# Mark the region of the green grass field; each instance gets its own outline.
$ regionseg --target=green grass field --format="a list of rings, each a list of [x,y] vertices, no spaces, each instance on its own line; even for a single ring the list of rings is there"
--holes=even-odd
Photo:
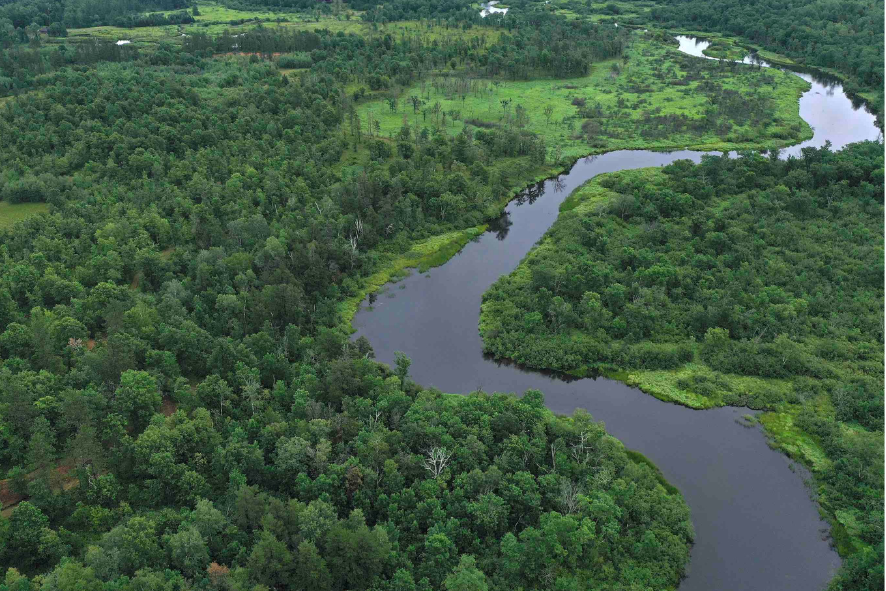
[[[55,44],[77,42],[93,38],[116,41],[121,40],[130,40],[134,44],[152,44],[162,42],[180,42],[183,34],[190,34],[198,32],[217,36],[226,30],[239,32],[260,26],[280,26],[312,30],[318,28],[328,29],[334,32],[350,32],[361,34],[369,27],[360,20],[360,12],[348,10],[337,16],[317,14],[274,11],[272,10],[235,10],[213,2],[198,2],[199,15],[195,17],[196,22],[185,25],[172,25],[149,27],[128,28],[108,26],[73,29],[69,29],[67,38],[45,38],[46,42]],[[232,21],[250,21],[232,25]],[[179,11],[164,11],[165,14]]]
[[[386,100],[390,92],[377,93],[376,100],[364,103],[359,109],[362,124],[368,133],[370,120],[378,122],[381,136],[388,137],[397,132],[405,120],[411,126],[446,129],[451,134],[459,134],[468,119],[480,120],[489,126],[508,125],[507,118],[515,116],[517,104],[524,108],[528,116],[525,128],[543,136],[552,154],[558,151],[566,158],[618,149],[638,148],[661,149],[689,147],[712,150],[728,150],[752,147],[762,149],[792,144],[812,136],[812,131],[799,116],[798,98],[809,86],[798,77],[774,70],[760,70],[743,66],[721,73],[711,67],[709,78],[726,88],[745,93],[755,86],[755,92],[770,99],[772,106],[765,126],[735,126],[725,135],[680,132],[651,137],[643,133],[643,119],[648,113],[655,116],[684,115],[690,118],[703,117],[709,98],[698,91],[699,81],[677,86],[671,83],[686,74],[677,64],[682,57],[675,49],[649,39],[638,31],[626,59],[595,63],[589,76],[572,79],[542,79],[526,81],[476,81],[473,89],[465,95],[456,95],[433,81],[400,91],[397,109],[392,112]],[[584,99],[588,105],[599,104],[602,115],[595,120],[601,129],[591,144],[586,137],[579,138],[581,119],[575,119],[578,109],[572,102]],[[421,110],[415,111],[409,99],[416,95],[426,101]],[[438,102],[441,106],[440,113],[434,114],[433,107]],[[511,101],[506,108],[501,101]],[[547,106],[551,116],[544,114]]]
[[[167,25],[167,26],[128,28],[107,26],[73,29],[69,29],[67,38],[55,38],[50,41],[55,44],[68,43],[75,43],[92,39],[99,39],[109,41],[130,40],[133,44],[152,43],[158,43],[162,41],[176,42],[180,40],[181,33],[177,25]]]
[[[618,0],[598,2],[587,4],[578,0],[552,0],[544,5],[544,9],[570,19],[581,19],[596,22],[605,22],[610,21],[614,22],[635,23],[646,22],[650,20],[650,11],[656,4],[652,0],[634,2]],[[500,2],[497,7],[506,7]]]
[[[13,225],[17,222],[34,215],[48,211],[48,205],[44,203],[29,203],[11,204],[4,201],[0,201],[0,229],[8,227]]]

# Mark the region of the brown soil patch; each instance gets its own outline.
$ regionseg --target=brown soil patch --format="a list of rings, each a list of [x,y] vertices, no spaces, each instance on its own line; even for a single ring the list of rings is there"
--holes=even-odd
[[[164,397],[162,401],[160,409],[160,413],[167,417],[171,416],[173,414],[177,411],[178,406],[175,402],[168,398]]]
[[[11,483],[10,479],[0,480],[0,506],[2,506],[0,513],[3,517],[9,517],[16,506],[22,501],[27,499],[27,495],[21,495],[14,493],[11,489]],[[79,481],[77,477],[72,474],[73,470],[73,466],[69,463],[65,463],[53,469],[53,481],[64,490],[69,490],[78,485]],[[27,474],[25,478],[29,481],[35,478],[37,471]]]

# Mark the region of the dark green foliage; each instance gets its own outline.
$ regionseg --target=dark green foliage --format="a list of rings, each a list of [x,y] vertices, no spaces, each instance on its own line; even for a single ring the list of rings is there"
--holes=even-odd
[[[281,55],[277,60],[278,67],[285,69],[292,69],[309,68],[313,65],[313,61],[308,53],[297,53],[293,54]]]
[[[603,183],[614,195],[591,211],[585,208],[565,212],[544,243],[525,260],[523,272],[500,280],[485,296],[483,324],[486,350],[537,367],[569,370],[584,366],[671,369],[694,359],[692,340],[700,344],[701,359],[718,371],[766,377],[807,376],[822,379],[837,377],[843,364],[859,367],[882,356],[882,222],[882,164],[878,145],[869,142],[838,152],[809,150],[804,159],[776,160],[749,156],[739,160],[707,156],[700,166],[678,161],[653,180],[641,173],[620,173],[607,178]],[[852,417],[858,412],[857,389],[843,395],[840,412]]]
[[[80,468],[84,484],[60,495],[78,507],[72,515],[63,513],[52,521],[32,503],[20,503],[3,534],[3,564],[30,573],[45,571],[68,553],[75,557],[56,566],[52,578],[83,562],[99,580],[114,581],[169,567],[192,581],[222,569],[235,590],[255,584],[294,589],[379,589],[424,580],[435,589],[531,588],[553,574],[557,579],[581,581],[580,589],[603,589],[629,579],[657,589],[673,586],[682,574],[692,536],[688,512],[679,495],[642,456],[631,455],[582,410],[570,418],[557,418],[544,408],[541,393],[529,392],[522,400],[511,396],[476,394],[466,398],[409,388],[374,364],[353,358],[344,361],[357,371],[353,394],[341,400],[342,412],[319,403],[304,404],[298,379],[290,386],[280,383],[248,422],[252,437],[230,421],[223,427],[206,408],[159,417],[140,435],[119,434],[96,447],[96,456]],[[86,422],[101,423],[99,407],[83,416]],[[119,486],[105,487],[109,478],[124,485],[126,502]],[[106,465],[106,475],[98,477],[96,465]],[[252,404],[241,396],[237,404],[249,408]]]
[[[24,32],[29,25],[48,26],[50,36],[66,36],[65,27],[90,27],[102,25],[131,26],[152,26],[193,22],[193,17],[185,11],[173,13],[166,17],[161,14],[144,14],[153,11],[167,11],[185,8],[191,4],[185,0],[17,0],[0,4],[0,25],[7,19],[13,28]],[[5,47],[14,42],[17,36],[14,32],[7,37],[7,32],[0,26],[0,47]],[[23,40],[27,43],[27,35]]]

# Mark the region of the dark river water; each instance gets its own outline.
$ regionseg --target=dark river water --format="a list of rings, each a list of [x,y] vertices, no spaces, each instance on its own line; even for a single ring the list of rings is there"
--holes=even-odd
[[[584,407],[627,447],[641,452],[659,466],[668,480],[680,489],[691,509],[696,538],[686,579],[680,584],[680,591],[822,590],[841,562],[828,543],[826,522],[822,521],[799,472],[790,469],[790,460],[769,448],[760,429],[739,426],[737,421],[748,409],[727,408],[699,411],[663,402],[619,382],[601,378],[566,381],[485,358],[477,326],[482,295],[500,276],[511,272],[557,218],[559,205],[568,194],[597,174],[621,170],[664,165],[679,159],[701,160],[701,152],[618,151],[578,161],[568,173],[530,188],[509,204],[501,220],[444,265],[387,287],[370,308],[366,301],[352,322],[358,336],[369,338],[378,360],[392,364],[396,350],[412,358],[411,377],[420,384],[453,393],[466,393],[477,390],[518,393],[537,388],[544,393],[547,406],[556,413],[565,414]],[[856,109],[839,85],[798,73],[813,86],[800,100],[800,114],[816,130],[813,139],[783,151],[783,155],[798,154],[801,147],[823,145],[828,139],[836,150],[848,143],[881,136],[873,116],[862,108]],[[689,38],[679,38],[681,50],[699,57],[706,44]]]

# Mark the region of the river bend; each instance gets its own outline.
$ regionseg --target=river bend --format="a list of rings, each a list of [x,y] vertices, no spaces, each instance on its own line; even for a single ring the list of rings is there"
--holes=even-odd
[[[740,425],[737,420],[749,410],[731,407],[700,411],[666,403],[617,381],[600,378],[567,381],[485,358],[477,326],[482,294],[502,275],[510,273],[556,220],[560,203],[574,190],[598,174],[628,169],[665,165],[682,158],[700,162],[702,152],[617,151],[577,161],[568,173],[525,190],[509,204],[500,221],[444,265],[424,274],[415,274],[382,292],[370,308],[366,301],[352,322],[358,336],[368,337],[380,362],[393,363],[395,351],[403,351],[412,359],[411,376],[417,383],[447,392],[466,393],[477,390],[522,393],[531,388],[543,391],[548,408],[556,413],[570,414],[577,408],[587,409],[614,437],[650,458],[682,493],[691,510],[696,536],[686,577],[679,587],[681,591],[822,590],[841,562],[827,541],[827,523],[822,520],[798,470],[793,470],[789,458],[769,448],[761,431]],[[799,112],[814,130],[814,138],[781,151],[783,156],[799,154],[802,147],[824,145],[828,140],[836,150],[849,143],[882,137],[872,114],[854,105],[838,83],[795,72],[813,85],[799,100]],[[708,42],[678,36],[681,51],[701,57]]]

